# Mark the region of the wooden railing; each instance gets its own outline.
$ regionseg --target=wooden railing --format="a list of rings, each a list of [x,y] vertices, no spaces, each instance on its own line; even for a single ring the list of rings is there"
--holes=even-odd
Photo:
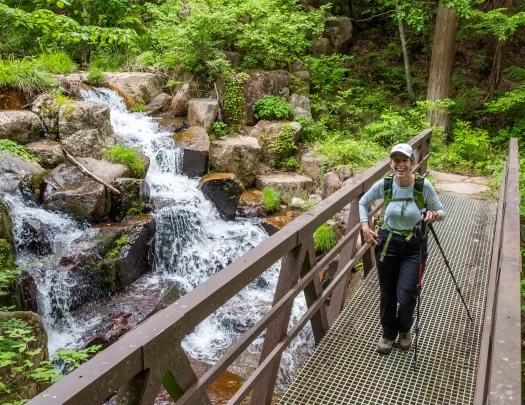
[[[492,404],[521,405],[521,349],[522,345],[521,329],[520,280],[522,268],[520,245],[520,210],[518,141],[514,138],[510,140],[508,155],[505,164],[501,183],[489,282],[485,307],[485,314],[475,396],[475,405]]]
[[[351,268],[362,259],[366,274],[374,265],[373,251],[366,243],[357,248],[357,239],[361,231],[358,210],[359,197],[390,170],[387,157],[367,171],[351,179],[345,186],[313,208],[296,219],[274,235],[165,309],[156,314],[98,355],[32,400],[28,405],[86,405],[99,404],[117,393],[117,405],[153,405],[162,384],[177,404],[211,404],[205,391],[260,334],[266,330],[259,366],[231,399],[229,404],[239,404],[251,393],[251,405],[269,404],[273,394],[281,356],[292,340],[310,320],[315,341],[320,341],[343,307]],[[214,366],[198,380],[181,346],[181,340],[195,327],[261,274],[281,258],[281,269],[272,308],[221,357]],[[350,203],[349,218],[345,235],[333,249],[317,263],[313,239],[315,230]],[[431,129],[424,131],[410,141],[417,161],[416,171],[425,173],[430,151]],[[289,331],[288,329],[293,299],[302,292],[305,294],[308,310]],[[339,268],[332,282],[323,290],[320,284],[319,273],[340,252]],[[382,207],[378,206],[369,212],[374,216]],[[330,296],[330,305],[327,311],[324,304]]]

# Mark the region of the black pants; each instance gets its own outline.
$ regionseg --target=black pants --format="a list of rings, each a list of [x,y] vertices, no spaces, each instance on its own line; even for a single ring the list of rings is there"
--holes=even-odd
[[[379,236],[379,242],[375,249],[376,261],[380,286],[380,315],[384,339],[395,340],[399,332],[408,332],[412,328],[414,311],[417,301],[417,288],[420,259],[420,241],[413,236],[408,242],[405,236],[393,234],[382,262],[380,259],[389,231],[380,229]],[[425,241],[423,252],[423,264],[427,258],[427,246]],[[399,310],[396,309],[399,302]]]

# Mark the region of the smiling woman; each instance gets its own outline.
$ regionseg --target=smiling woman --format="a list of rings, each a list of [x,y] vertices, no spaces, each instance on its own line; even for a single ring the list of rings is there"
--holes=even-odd
[[[420,264],[424,265],[427,255],[426,240],[420,240],[415,236],[414,227],[419,224],[432,222],[444,219],[444,210],[431,183],[422,177],[412,174],[415,164],[411,146],[407,144],[398,144],[392,148],[390,156],[390,165],[393,174],[377,182],[360,200],[360,215],[365,241],[375,247],[376,262],[380,285],[380,313],[383,335],[377,346],[377,352],[384,354],[389,354],[399,334],[399,347],[403,350],[410,349],[412,342],[411,328],[413,321],[413,315],[417,299],[418,287],[422,274],[419,274]],[[385,202],[385,210],[384,223],[376,233],[368,224],[368,207],[375,201],[382,198]]]

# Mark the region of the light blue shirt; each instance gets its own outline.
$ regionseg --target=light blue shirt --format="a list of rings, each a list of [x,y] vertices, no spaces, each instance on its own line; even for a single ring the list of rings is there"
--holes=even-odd
[[[398,230],[411,230],[421,218],[421,212],[414,201],[391,201],[387,207],[385,213],[385,222],[392,228]],[[384,197],[384,179],[381,179],[370,188],[361,199],[359,203],[360,222],[368,222],[368,207],[375,201]],[[430,210],[435,211],[440,211],[444,220],[444,208],[437,195],[431,183],[425,179],[423,186],[423,194],[426,207]],[[391,199],[406,198],[411,198],[415,197],[414,190],[414,184],[406,187],[402,187],[396,184],[395,180],[392,181],[392,195]],[[401,221],[401,211],[403,203],[405,205],[403,218]]]

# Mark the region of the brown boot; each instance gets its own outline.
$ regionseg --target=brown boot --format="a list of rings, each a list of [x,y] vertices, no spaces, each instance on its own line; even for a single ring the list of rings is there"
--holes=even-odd
[[[411,348],[412,340],[412,336],[411,332],[400,332],[399,335],[399,346],[401,350],[408,350]]]
[[[388,354],[391,352],[394,342],[394,340],[389,340],[383,337],[382,337],[379,341],[377,345],[376,350],[378,353],[384,354]]]

